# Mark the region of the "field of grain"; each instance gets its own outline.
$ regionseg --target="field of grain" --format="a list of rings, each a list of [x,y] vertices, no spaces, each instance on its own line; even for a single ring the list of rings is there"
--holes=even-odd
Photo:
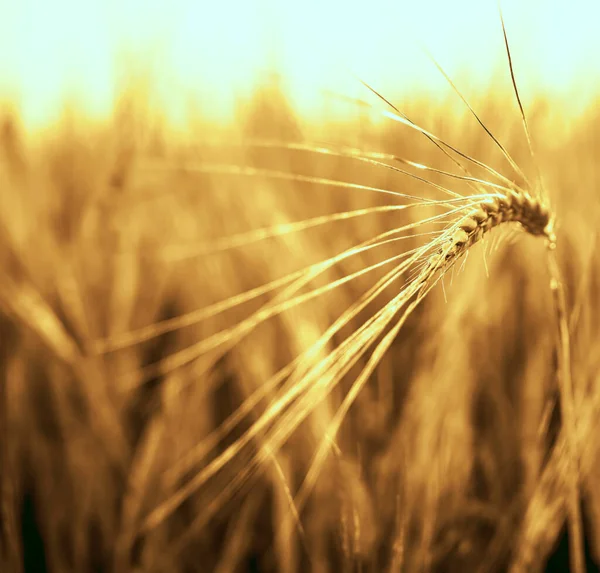
[[[468,99],[485,128],[466,107],[413,96],[388,105],[365,86],[363,101],[333,97],[335,109],[347,109],[347,119],[305,120],[286,98],[275,76],[268,76],[237,109],[235,122],[216,124],[203,114],[185,130],[173,131],[162,117],[148,112],[143,92],[124,93],[108,119],[93,122],[68,109],[52,126],[32,137],[15,108],[5,107],[0,122],[0,359],[1,485],[0,570],[12,573],[247,572],[448,572],[595,571],[600,560],[600,458],[596,440],[600,408],[598,321],[600,317],[599,202],[600,107],[591,104],[576,118],[564,115],[555,100],[541,98],[525,110],[535,153],[532,157],[513,89],[485,91]],[[491,203],[501,214],[474,240],[479,213],[490,214]]]

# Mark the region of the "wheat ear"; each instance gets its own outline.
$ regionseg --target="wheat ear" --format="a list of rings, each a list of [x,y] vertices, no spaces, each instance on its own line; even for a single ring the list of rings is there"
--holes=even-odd
[[[429,260],[429,272],[444,271],[449,267],[472,246],[483,238],[488,232],[502,223],[508,222],[519,223],[530,235],[546,237],[549,241],[553,241],[553,217],[548,207],[541,201],[533,197],[526,191],[517,188],[509,191],[505,194],[492,196],[472,206],[466,214],[455,222],[441,238],[445,244],[432,255]]]

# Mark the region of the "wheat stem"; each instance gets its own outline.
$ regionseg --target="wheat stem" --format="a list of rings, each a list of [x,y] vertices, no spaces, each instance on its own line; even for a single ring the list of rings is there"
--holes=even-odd
[[[570,570],[575,573],[581,573],[585,572],[582,519],[580,506],[579,485],[579,453],[576,415],[575,410],[571,372],[570,339],[564,289],[555,251],[556,246],[555,235],[551,233],[548,243],[547,252],[548,268],[550,273],[551,285],[559,335],[558,368],[558,377],[561,402],[562,417],[565,430],[566,460],[568,469],[566,477],[567,481],[567,524],[569,532],[569,542]]]
[[[569,468],[567,474],[568,486],[567,499],[571,570],[576,573],[585,572],[581,512],[579,502],[577,430],[572,388],[569,330],[563,283],[555,252],[556,244],[553,219],[547,206],[526,192],[516,190],[483,201],[471,208],[467,214],[453,224],[440,239],[444,244],[430,257],[426,272],[419,278],[422,290],[431,288],[430,279],[437,274],[441,276],[463,255],[489,231],[504,222],[519,223],[526,231],[535,236],[544,236],[547,240],[547,262],[551,280],[551,288],[559,335],[558,362],[558,378],[566,438],[566,454]]]

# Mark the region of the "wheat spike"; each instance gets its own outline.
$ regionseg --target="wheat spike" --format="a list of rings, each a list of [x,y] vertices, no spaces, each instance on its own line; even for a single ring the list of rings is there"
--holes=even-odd
[[[472,246],[483,238],[485,234],[502,223],[509,222],[519,223],[527,232],[535,236],[545,236],[550,242],[554,243],[553,218],[547,206],[522,189],[514,189],[503,195],[495,195],[470,208],[469,212],[452,225],[442,240],[448,242],[429,259],[429,270],[442,270],[452,264]]]

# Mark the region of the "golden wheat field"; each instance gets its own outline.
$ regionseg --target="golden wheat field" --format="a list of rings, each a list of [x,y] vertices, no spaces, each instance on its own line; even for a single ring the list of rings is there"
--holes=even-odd
[[[3,68],[0,128],[0,423],[0,571],[8,573],[476,572],[597,571],[600,564],[600,335],[600,201],[600,86],[597,70],[584,66],[583,81],[558,94],[548,81],[573,66],[556,59],[562,48],[524,63],[528,45],[515,31],[522,16],[526,33],[560,7],[536,2],[511,9],[505,26],[493,1],[489,35],[474,4],[456,6],[457,24],[431,36],[449,48],[461,22],[501,50],[488,78],[426,56],[421,63],[447,92],[422,88],[420,76],[381,65],[389,86],[405,81],[409,88],[396,96],[347,72],[354,90],[317,90],[321,75],[303,85],[300,69],[315,67],[325,44],[306,46],[305,60],[274,58],[269,67],[255,67],[241,31],[232,57],[214,48],[212,67],[199,65],[199,85],[216,93],[192,98],[187,122],[174,124],[166,100],[155,97],[144,72],[118,84],[105,114],[95,114],[66,95],[50,114],[40,93],[50,93],[50,67],[74,50],[48,43],[47,61],[9,51],[17,65]],[[88,24],[67,26],[100,47],[100,15],[84,3],[68,5]],[[236,60],[253,87],[235,98],[216,74]],[[30,39],[45,32],[43,5],[27,2],[30,12],[11,12],[13,38],[21,37],[16,24],[38,14]],[[285,35],[274,24],[266,43],[277,48]],[[481,57],[472,46],[457,51],[460,62]],[[564,28],[594,17],[582,9]],[[264,2],[258,11],[280,10],[288,3]],[[198,3],[197,14],[216,22],[208,7]],[[95,83],[103,74],[85,59]],[[439,4],[440,19],[453,12]],[[479,23],[464,22],[470,9]],[[162,91],[178,90],[175,80]]]

